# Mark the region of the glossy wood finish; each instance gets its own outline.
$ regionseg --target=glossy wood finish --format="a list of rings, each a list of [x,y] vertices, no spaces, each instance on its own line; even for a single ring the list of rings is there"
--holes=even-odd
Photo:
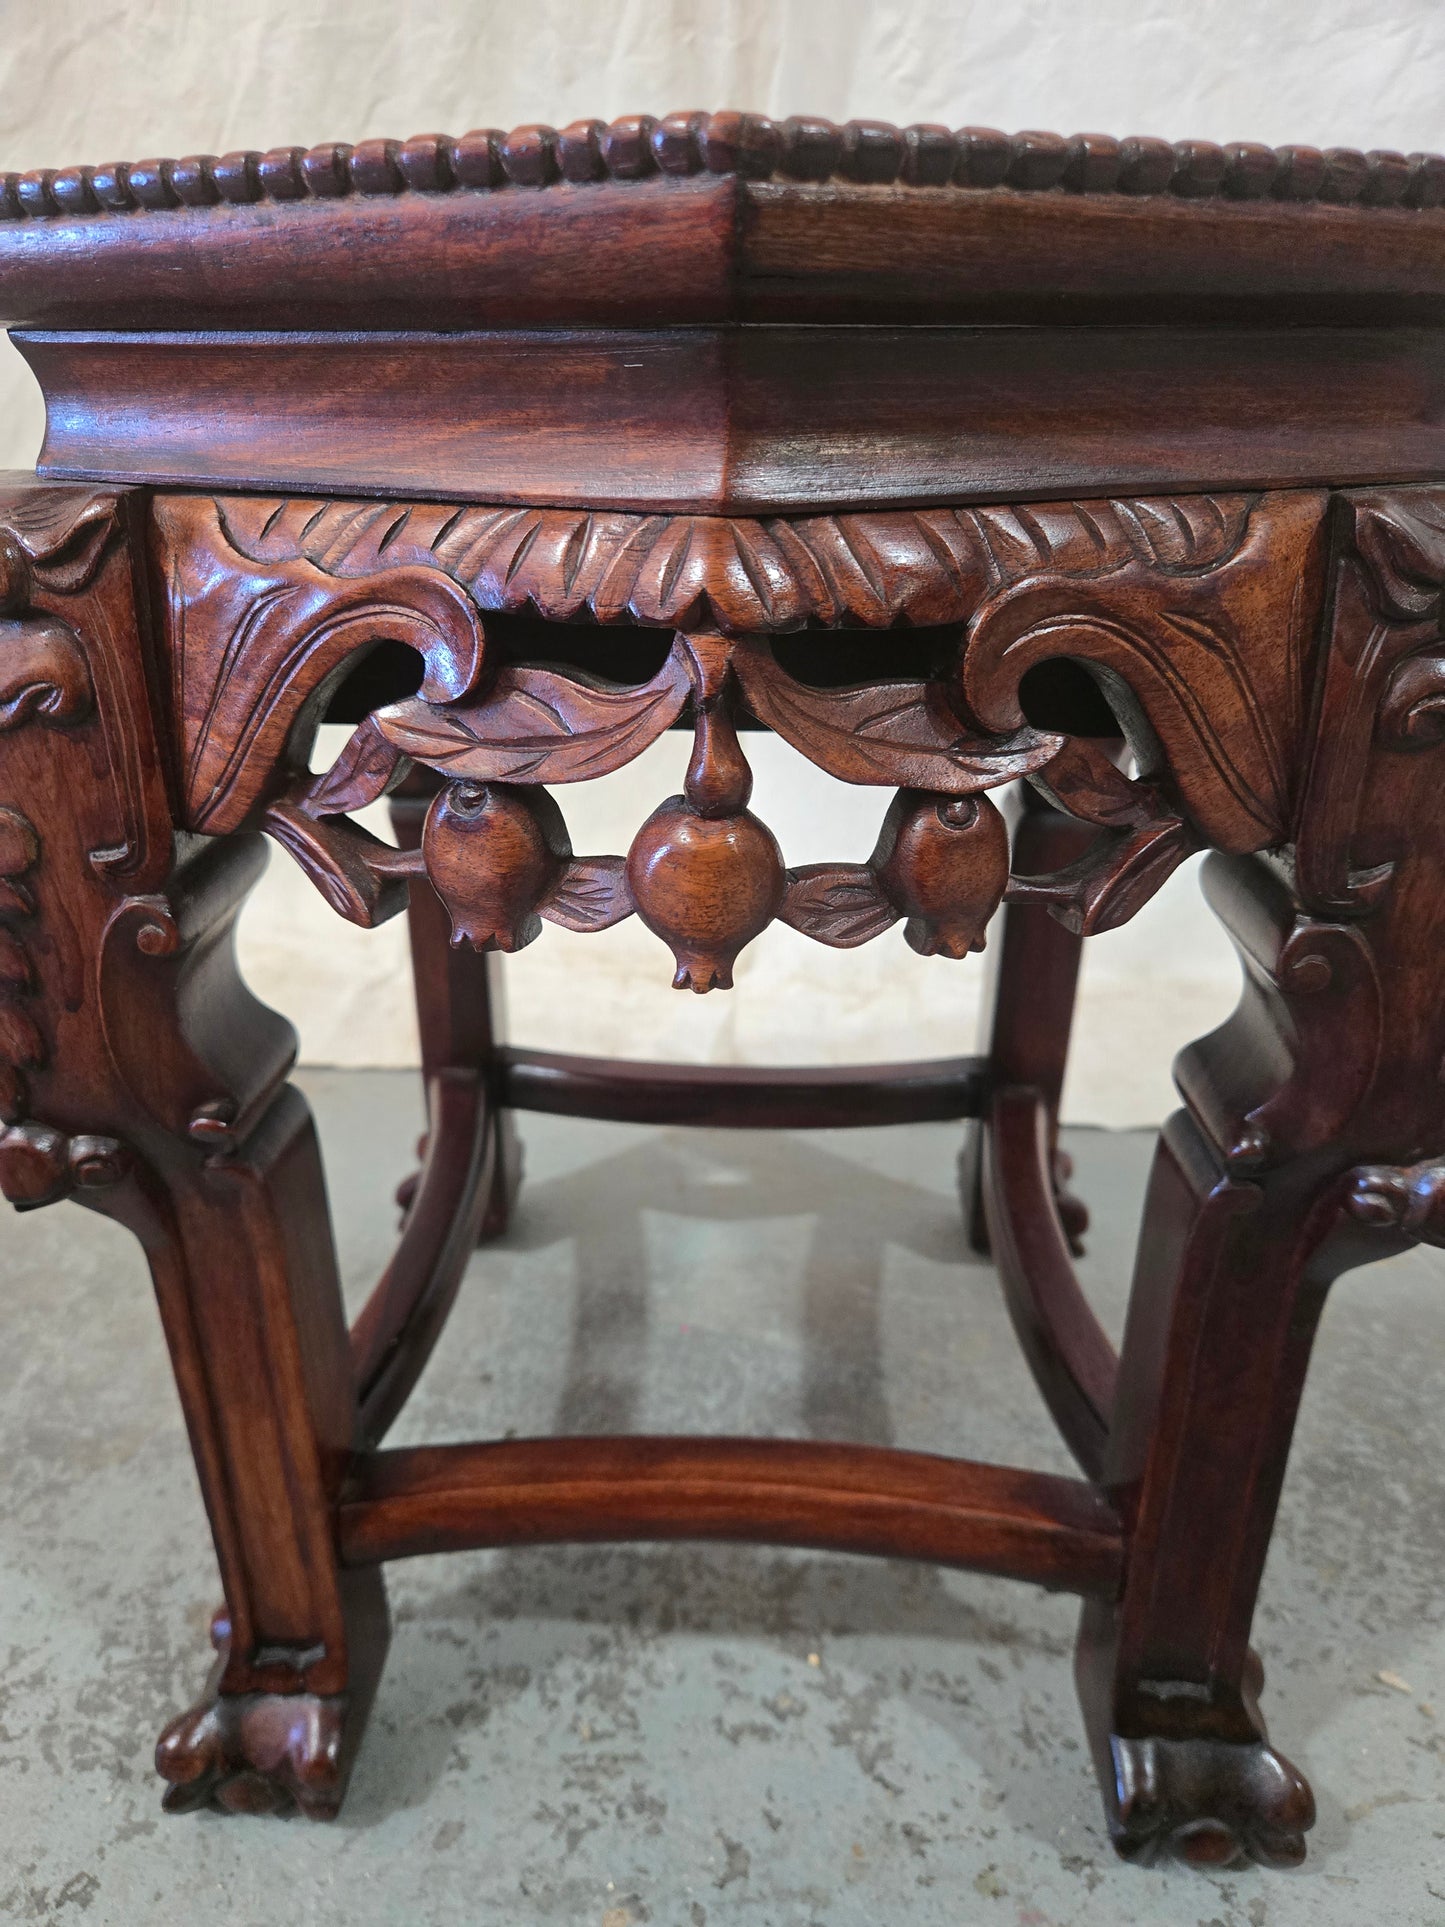
[[[1071,1263],[1069,1242],[1053,1187],[1056,1123],[1046,1095],[1035,1087],[1004,1086],[994,1092],[983,1137],[982,1191],[991,1250],[1021,1347],[1064,1440],[1089,1478],[1102,1479],[1116,1396],[1118,1362],[1113,1347],[1083,1295]]]
[[[498,1102],[510,1108],[625,1122],[722,1128],[807,1129],[946,1120],[979,1116],[985,1105],[990,1080],[987,1059],[962,1058],[849,1068],[790,1068],[755,1070],[744,1066],[709,1066],[605,1060],[505,1046],[498,1053]]]
[[[1413,157],[690,115],[0,177],[0,311],[21,322],[52,402],[47,462],[135,488],[19,478],[0,488],[0,1188],[23,1210],[72,1196],[130,1226],[148,1251],[225,1590],[212,1683],[161,1739],[169,1806],[336,1813],[388,1638],[380,1562],[433,1549],[570,1538],[716,1536],[926,1558],[1068,1587],[1086,1596],[1077,1675],[1113,1837],[1127,1855],[1295,1862],[1314,1812],[1306,1783],[1266,1736],[1249,1628],[1317,1317],[1336,1274],[1420,1240],[1445,1245],[1445,843],[1438,806],[1445,725],[1445,465],[1440,444],[1445,160]],[[970,1117],[971,1238],[992,1248],[1027,1361],[1086,1481],[829,1441],[557,1439],[376,1450],[436,1343],[476,1242],[504,1232],[520,1174],[513,1115],[520,1108],[656,1123],[796,1127]],[[985,1055],[827,1071],[670,1067],[587,1061],[506,1044],[496,961],[554,923],[585,934],[638,915],[679,989],[726,991],[738,957],[772,920],[840,949],[894,927],[924,956],[960,959],[987,942],[996,977]],[[429,1124],[395,1256],[348,1335],[313,1127],[286,1079],[295,1040],[236,979],[230,936],[267,832],[341,915],[365,927],[408,912]],[[1129,919],[1189,853],[1205,848],[1206,889],[1242,958],[1240,1009],[1176,1064],[1184,1108],[1161,1133],[1117,1360],[1070,1263],[1086,1221],[1057,1153],[1057,1119],[1082,942]],[[835,779],[879,790],[873,854],[795,867],[752,807],[747,731],[763,725]],[[623,767],[670,727],[692,733],[686,776],[617,852],[578,853],[577,783]],[[308,766],[317,721],[336,705],[352,732],[329,771]],[[390,796],[395,847],[353,819]]]
[[[417,334],[17,332],[15,338],[47,398],[42,473],[114,480],[545,505],[745,513],[1153,492],[1427,479],[1445,469],[1445,327],[1329,328],[1314,314],[1291,328],[817,328],[778,323],[750,328]]]
[[[1240,316],[1311,325],[1445,320],[1445,272],[1439,263],[1445,161],[1435,155],[1082,136],[826,121],[729,113],[678,113],[464,134],[81,167],[0,176],[0,311],[6,322],[54,326],[343,328],[689,324],[794,318],[814,323],[1224,322]]]
[[[373,1456],[339,1514],[342,1558],[363,1565],[419,1553],[487,1545],[575,1540],[736,1539],[903,1557],[1000,1573],[1052,1587],[1108,1597],[1118,1587],[1121,1556],[1121,1526],[1103,1496],[1079,1481],[915,1453],[813,1442],[651,1437],[545,1439],[393,1450]]]

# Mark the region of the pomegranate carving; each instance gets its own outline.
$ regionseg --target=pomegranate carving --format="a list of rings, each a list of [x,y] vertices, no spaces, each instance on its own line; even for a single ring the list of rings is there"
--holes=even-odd
[[[1009,875],[1009,837],[1003,816],[984,794],[947,799],[927,792],[899,790],[885,818],[870,865],[899,914],[907,919],[904,938],[919,955],[941,954],[956,959],[984,948],[984,933],[1001,900]]]
[[[722,635],[702,634],[679,636],[692,687],[694,742],[682,795],[671,796],[648,818],[635,837],[627,861],[627,879],[633,904],[645,924],[671,947],[677,964],[672,986],[700,992],[733,986],[732,968],[738,953],[774,919],[782,903],[787,881],[779,848],[770,831],[746,809],[753,781],[734,726],[733,644]]]
[[[559,807],[545,790],[458,782],[439,792],[429,809],[424,828],[422,846],[427,874],[451,915],[454,944],[467,940],[477,948],[514,952],[537,938],[542,927],[537,905],[558,878],[571,855],[570,841]]]
[[[906,918],[905,939],[919,954],[958,958],[984,947],[984,933],[1009,881],[1009,844],[1006,823],[985,795],[953,797],[912,789],[898,791],[885,817],[874,852],[866,866],[822,864],[789,871],[782,918],[795,928],[832,947],[851,947],[869,940],[901,918]]]
[[[642,921],[672,949],[677,965],[673,986],[701,992],[732,986],[732,968],[738,953],[774,919],[782,902],[786,878],[779,848],[769,829],[748,811],[715,818],[698,815],[681,795],[668,798],[644,823],[633,841],[627,862],[627,878],[633,902]]]
[[[546,789],[458,782],[439,793],[429,809],[423,834],[422,857],[428,876],[451,916],[454,944],[469,940],[476,948],[513,952],[536,939],[544,918],[576,932],[601,930],[633,913],[623,858],[608,856],[575,859],[562,813]]]

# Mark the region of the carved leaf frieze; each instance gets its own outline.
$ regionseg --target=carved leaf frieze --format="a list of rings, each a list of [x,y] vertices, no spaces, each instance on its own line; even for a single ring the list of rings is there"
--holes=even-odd
[[[1094,578],[1138,563],[1181,578],[1220,568],[1243,540],[1255,497],[1234,495],[1031,505],[1027,508],[943,508],[781,518],[732,518],[557,509],[475,507],[224,498],[226,534],[240,557],[263,564],[302,560],[343,579],[404,566],[438,567],[466,588],[483,611],[530,612],[555,621],[632,621],[673,628],[718,627],[735,634],[783,631],[811,623],[876,627],[961,621],[991,592],[1042,573]]]
[[[508,950],[532,940],[545,917],[574,929],[599,929],[635,911],[674,948],[681,983],[726,984],[737,953],[775,914],[823,942],[851,946],[902,920],[915,947],[958,956],[975,947],[1006,888],[1088,933],[1124,921],[1192,848],[1257,851],[1288,839],[1324,497],[1307,491],[751,518],[236,497],[163,499],[156,510],[157,557],[170,584],[170,641],[191,825],[218,832],[265,822],[342,914],[368,925],[395,911],[420,864],[448,903],[458,937]],[[837,779],[897,790],[871,862],[785,872],[773,838],[747,809],[752,780],[735,725],[740,704]],[[543,785],[579,781],[623,767],[690,707],[695,742],[683,794],[654,812],[626,857],[575,857]],[[540,662],[488,661],[483,624],[494,609],[557,621],[671,625],[677,637],[662,670],[632,688]],[[880,636],[877,679],[845,687],[805,685],[782,668],[768,638],[799,626],[953,625],[959,637],[941,672],[912,680],[887,673],[888,643]],[[359,651],[388,638],[419,649],[427,671],[419,694],[374,710],[325,776],[305,776],[299,754],[330,689]],[[1003,822],[981,793],[1022,776],[1102,832],[1093,849],[1065,872],[1010,880]],[[1126,775],[1099,748],[1028,721],[1024,684],[1031,669],[1060,656],[1085,665],[1128,731],[1139,775]],[[413,762],[445,778],[420,853],[404,857],[346,820],[386,793]]]

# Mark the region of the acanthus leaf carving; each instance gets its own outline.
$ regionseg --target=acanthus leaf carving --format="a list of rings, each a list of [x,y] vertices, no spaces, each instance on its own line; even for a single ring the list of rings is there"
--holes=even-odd
[[[464,587],[480,610],[530,613],[557,622],[635,623],[743,636],[788,631],[807,624],[885,628],[966,621],[990,595],[1043,575],[1089,581],[1136,566],[1188,583],[1230,566],[1258,510],[1254,496],[1229,494],[977,507],[869,510],[840,514],[753,518],[477,505],[228,497],[222,499],[226,545],[251,563],[286,566],[301,561],[344,582],[413,567],[437,569]]]

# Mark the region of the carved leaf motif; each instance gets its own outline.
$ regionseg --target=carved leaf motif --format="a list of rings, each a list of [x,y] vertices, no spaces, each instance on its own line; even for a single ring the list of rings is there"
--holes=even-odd
[[[872,940],[897,922],[900,914],[883,890],[873,870],[866,866],[822,864],[789,870],[787,888],[778,918],[816,941],[838,948],[852,948]]]
[[[42,617],[0,621],[0,729],[13,728],[35,717],[55,726],[83,717],[91,702],[91,683],[84,650],[71,628],[58,618]]]
[[[292,856],[336,913],[364,928],[373,928],[403,910],[407,900],[407,874],[421,872],[420,855],[396,850],[360,827],[340,818],[315,818],[291,799],[280,799],[268,808],[262,826]]]
[[[831,775],[853,783],[926,789],[949,795],[961,795],[1003,783],[1041,767],[1058,752],[1063,738],[1023,726],[1002,737],[971,735],[956,717],[939,683],[914,681],[870,684],[842,690],[816,690],[787,678],[764,647],[740,646],[733,661],[750,709],[763,721]]]
[[[534,612],[552,620],[637,621],[671,627],[718,626],[735,635],[793,628],[806,621],[874,627],[948,622],[969,616],[989,591],[1043,573],[1096,576],[1140,560],[1166,573],[1184,575],[1216,567],[1238,544],[1249,519],[1251,496],[1225,495],[1048,503],[1019,508],[896,510],[765,519],[484,506],[456,510],[448,505],[227,498],[226,519],[238,548],[255,561],[303,556],[338,577],[353,577],[420,561],[443,569],[466,586],[481,608]]]
[[[1085,738],[1067,738],[1057,755],[1030,779],[1034,787],[1065,813],[1082,821],[1108,827],[1132,827],[1161,815],[1158,797],[1151,785],[1131,780],[1123,774],[1101,743]]]
[[[558,880],[537,906],[540,916],[573,932],[588,933],[608,928],[633,914],[635,908],[626,876],[626,858],[619,856],[602,856],[569,861]]]
[[[1187,856],[1198,848],[1197,840],[1179,819],[1165,819],[1102,837],[1073,864],[1043,875],[1015,877],[1005,892],[1009,901],[1042,903],[1059,922],[1076,934],[1089,937],[1118,927],[1132,918]]]
[[[1293,822],[1290,774],[1297,765],[1309,646],[1315,630],[1320,579],[1319,550],[1325,499],[1319,492],[1298,491],[1261,498],[1219,555],[1206,544],[1207,567],[1171,568],[1140,558],[1091,578],[1044,575],[999,594],[978,612],[964,646],[960,672],[965,709],[986,727],[1004,731],[1021,720],[1020,685],[1027,672],[1041,662],[1064,657],[1088,666],[1103,684],[1146,765],[1162,750],[1169,782],[1210,844],[1240,854],[1283,843]]]
[[[407,759],[379,730],[374,717],[367,717],[355,730],[333,765],[306,788],[304,806],[308,814],[319,817],[346,814],[378,801],[404,771]]]
[[[376,711],[374,720],[380,732],[395,749],[456,779],[540,783],[577,781],[609,773],[633,759],[679,716],[691,688],[685,667],[674,652],[656,678],[640,688],[622,688],[541,668],[508,666],[500,671],[487,695],[480,703],[436,705],[414,698]]]
[[[1272,726],[1240,662],[1238,650],[1202,625],[1178,620],[1178,611],[1155,611],[1151,619],[1125,620],[1109,605],[1048,615],[1001,638],[1020,613],[1005,604],[996,624],[981,625],[964,657],[964,687],[967,700],[983,719],[1004,726],[1020,714],[1016,692],[1023,675],[1036,664],[1059,656],[1098,663],[1128,684],[1170,752],[1170,770],[1210,838],[1218,847],[1239,851],[1257,850],[1283,838],[1286,820],[1283,768]]]
[[[318,698],[358,653],[385,639],[414,648],[424,661],[423,698],[440,702],[457,700],[475,686],[484,653],[480,618],[468,594],[434,566],[392,566],[372,579],[340,581],[298,556],[261,565],[242,556],[221,505],[194,497],[165,497],[154,506],[159,558],[166,577],[176,701],[184,745],[183,791],[187,826],[222,835],[249,825],[294,773],[287,760],[294,733],[314,717]]]

